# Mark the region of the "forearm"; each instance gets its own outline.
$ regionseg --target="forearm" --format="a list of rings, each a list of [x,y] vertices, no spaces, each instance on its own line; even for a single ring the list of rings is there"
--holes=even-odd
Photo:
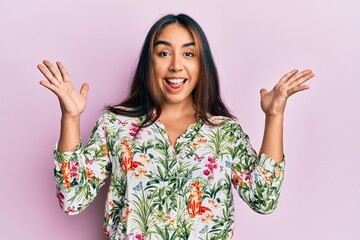
[[[69,151],[75,148],[78,143],[79,143],[80,137],[80,116],[77,118],[70,118],[62,117],[61,120],[61,124],[60,137],[58,147],[58,151],[61,152]]]
[[[283,159],[283,116],[284,115],[276,117],[266,116],[264,133],[263,138],[262,147],[261,145],[260,153],[264,153],[265,154],[269,157],[273,159],[277,162],[281,162]]]

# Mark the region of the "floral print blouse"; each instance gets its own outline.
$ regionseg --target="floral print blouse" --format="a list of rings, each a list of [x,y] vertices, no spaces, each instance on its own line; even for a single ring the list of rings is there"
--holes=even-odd
[[[133,239],[137,240],[152,239],[197,239],[201,240],[232,239],[234,224],[234,207],[231,186],[235,188],[240,196],[254,211],[264,214],[272,212],[277,206],[284,173],[284,161],[278,163],[264,154],[257,155],[249,143],[249,139],[236,121],[223,117],[210,117],[213,123],[225,122],[218,126],[210,126],[200,120],[192,124],[177,140],[175,145],[171,144],[169,136],[163,124],[158,120],[153,124],[142,129],[135,135],[143,118],[121,116],[105,111],[96,123],[86,148],[81,141],[73,151],[59,153],[55,145],[55,178],[57,186],[57,196],[61,206],[67,214],[72,215],[83,211],[91,202],[109,174],[112,175],[105,206],[104,231],[109,239]]]

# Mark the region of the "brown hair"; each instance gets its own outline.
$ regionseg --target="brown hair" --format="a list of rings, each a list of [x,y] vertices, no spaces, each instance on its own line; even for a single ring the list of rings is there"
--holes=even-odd
[[[233,119],[235,118],[227,109],[221,98],[219,88],[219,79],[217,69],[214,62],[206,36],[199,24],[190,17],[184,14],[175,15],[169,14],[159,19],[150,29],[145,39],[140,55],[139,60],[133,78],[129,96],[122,102],[114,106],[108,106],[107,109],[113,113],[127,116],[136,117],[146,115],[141,127],[149,126],[159,118],[161,113],[162,97],[155,85],[152,77],[153,69],[152,59],[153,59],[154,42],[165,27],[170,24],[177,23],[183,26],[190,31],[194,38],[195,44],[197,48],[200,60],[200,72],[198,82],[193,92],[193,98],[198,118],[210,125],[216,125],[210,121],[208,114],[215,116],[225,116]]]

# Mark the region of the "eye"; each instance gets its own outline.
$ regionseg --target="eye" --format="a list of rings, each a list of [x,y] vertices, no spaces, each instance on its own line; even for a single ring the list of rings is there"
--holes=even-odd
[[[158,55],[162,57],[170,56],[170,53],[168,52],[160,52]]]
[[[184,55],[187,57],[192,57],[195,55],[191,52],[186,52]]]

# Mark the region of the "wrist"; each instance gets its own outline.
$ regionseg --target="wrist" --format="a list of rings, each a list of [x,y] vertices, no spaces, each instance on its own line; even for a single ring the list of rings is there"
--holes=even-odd
[[[61,122],[80,122],[80,116],[72,116],[62,115],[61,120]]]
[[[266,114],[266,121],[276,122],[280,122],[282,123],[284,119],[284,115],[283,114],[275,115],[270,115]]]

